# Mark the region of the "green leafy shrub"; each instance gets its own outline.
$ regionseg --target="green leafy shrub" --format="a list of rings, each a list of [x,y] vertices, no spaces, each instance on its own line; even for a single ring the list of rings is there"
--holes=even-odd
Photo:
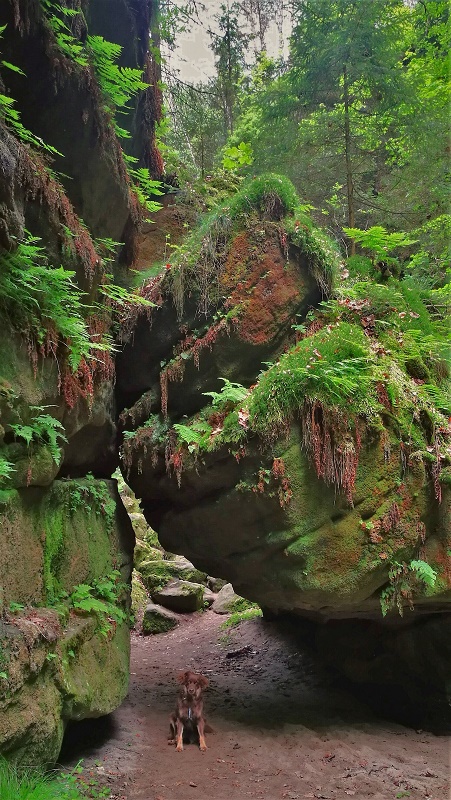
[[[47,22],[54,35],[56,43],[62,53],[68,58],[83,68],[88,65],[88,61],[84,44],[75,36],[70,25],[72,20],[80,16],[80,11],[75,9],[64,6],[54,0],[40,0],[41,7],[44,11]]]
[[[86,45],[89,58],[92,64],[104,99],[106,109],[113,119],[117,110],[125,107],[130,99],[139,91],[147,89],[148,84],[142,81],[142,70],[128,67],[120,67],[115,63],[122,53],[122,47],[115,43],[107,41],[101,36],[95,36],[88,36]],[[129,133],[114,123],[116,132],[121,137],[130,137]]]
[[[235,405],[242,402],[248,394],[248,390],[240,384],[235,382],[232,382],[225,378],[219,378],[224,384],[219,393],[215,392],[204,392],[203,394],[212,398],[212,404],[215,409],[220,409],[224,408],[229,404]]]
[[[403,616],[404,609],[404,605],[408,605],[413,611],[413,595],[415,591],[434,588],[436,582],[437,574],[428,563],[421,560],[412,560],[410,564],[395,562],[391,565],[389,572],[389,577],[390,585],[381,592],[380,602],[383,616],[386,616],[389,610],[396,607],[400,616]]]
[[[3,457],[0,455],[0,486],[4,485],[9,479],[14,471],[14,465]]]
[[[343,229],[347,236],[357,242],[365,249],[369,251],[373,262],[386,259],[388,254],[399,248],[406,247],[416,243],[417,239],[412,239],[409,235],[403,232],[389,232],[382,226],[373,226],[366,230],[362,230],[357,228],[345,228]]]

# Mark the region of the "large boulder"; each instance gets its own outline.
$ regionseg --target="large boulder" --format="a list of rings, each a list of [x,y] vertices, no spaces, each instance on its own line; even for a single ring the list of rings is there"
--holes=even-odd
[[[179,618],[177,614],[165,607],[152,603],[148,603],[143,614],[142,625],[142,631],[143,635],[156,634],[167,632],[176,627],[179,623]]]
[[[160,589],[152,592],[152,600],[156,603],[161,605],[173,611],[184,613],[194,612],[203,609],[204,605],[204,587],[200,584],[193,583],[188,581],[176,580]]]
[[[0,556],[1,592],[3,620],[0,630],[0,705],[1,709],[0,748],[11,759],[24,764],[48,763],[57,759],[67,721],[108,714],[124,699],[128,687],[130,640],[126,616],[128,601],[123,588],[129,583],[132,568],[133,532],[125,511],[119,501],[115,482],[81,479],[72,481],[55,481],[49,489],[33,488],[3,492],[0,499],[0,523],[3,534]],[[117,594],[117,607],[110,604],[105,592]],[[18,553],[26,553],[26,558],[18,558]],[[103,678],[108,668],[108,682]]]

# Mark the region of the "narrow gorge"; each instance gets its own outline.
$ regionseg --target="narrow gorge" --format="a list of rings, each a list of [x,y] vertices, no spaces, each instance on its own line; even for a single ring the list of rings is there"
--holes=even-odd
[[[155,0],[2,0],[0,22],[0,587],[0,752],[19,766],[56,763],[68,723],[109,714],[121,704],[129,689],[131,579],[136,534],[118,491],[118,468],[166,552],[184,556],[201,572],[230,582],[239,595],[259,605],[271,625],[290,623],[324,663],[379,706],[420,727],[440,733],[451,730],[451,469],[446,356],[433,340],[447,316],[418,297],[410,280],[368,282],[363,267],[374,270],[377,259],[347,262],[331,234],[315,224],[308,205],[277,167],[238,178],[219,170],[203,183],[203,193],[191,193],[166,172],[157,135],[163,112]]]

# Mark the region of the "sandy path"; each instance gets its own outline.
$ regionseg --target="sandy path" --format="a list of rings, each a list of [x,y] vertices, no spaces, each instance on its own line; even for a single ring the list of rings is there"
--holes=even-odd
[[[354,798],[358,800],[391,800],[397,798],[447,800],[450,796],[450,739],[380,720],[347,693],[336,688],[307,655],[299,653],[299,643],[277,630],[274,624],[258,619],[241,624],[224,642],[224,632],[219,629],[223,619],[209,612],[184,617],[181,626],[168,634],[145,638],[133,635],[130,695],[111,717],[98,722],[86,721],[73,729],[63,758],[67,764],[83,757],[96,778],[111,786],[113,800],[243,800],[253,798],[268,800],[308,798]],[[168,717],[175,701],[177,672],[187,666],[208,675],[211,685],[206,694],[206,715],[216,733],[207,735],[208,751],[202,754],[195,745],[186,745],[183,754],[167,745]]]

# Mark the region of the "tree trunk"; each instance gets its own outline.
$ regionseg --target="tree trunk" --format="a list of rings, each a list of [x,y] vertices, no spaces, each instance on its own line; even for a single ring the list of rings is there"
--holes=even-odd
[[[345,126],[345,149],[346,171],[347,200],[348,212],[348,227],[355,228],[354,189],[352,171],[351,148],[350,120],[349,113],[349,92],[347,66],[346,63],[343,67],[343,90],[344,98],[345,118],[344,122]],[[354,240],[351,241],[351,255],[355,255],[356,245]]]

